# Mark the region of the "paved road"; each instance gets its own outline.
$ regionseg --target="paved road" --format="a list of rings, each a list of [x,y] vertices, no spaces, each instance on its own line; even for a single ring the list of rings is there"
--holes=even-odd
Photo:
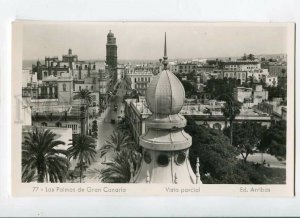
[[[97,170],[101,170],[105,165],[101,164],[106,160],[107,157],[100,158],[100,154],[99,150],[105,143],[107,139],[113,132],[116,127],[116,124],[111,124],[111,120],[113,119],[117,122],[119,118],[124,116],[124,107],[123,98],[126,93],[126,83],[124,82],[120,82],[117,90],[116,95],[111,98],[107,108],[106,109],[98,118],[98,135],[97,146],[96,148],[97,152],[95,160],[89,167],[89,169],[83,174],[87,177],[85,177],[84,182],[89,183],[99,183],[99,181],[97,177],[98,173],[90,173],[90,170],[97,169]],[[117,111],[114,110],[115,106],[117,107]]]
[[[105,122],[105,121],[110,112],[110,107],[108,107],[98,118],[98,134],[97,145],[96,147],[97,153],[95,157],[95,161],[90,165],[88,169],[84,174],[86,177],[84,178],[84,182],[88,183],[92,183],[99,182],[98,178],[97,177],[98,173],[91,173],[90,170],[95,170],[93,169],[101,170],[103,167],[102,161],[103,163],[105,160],[104,158],[100,158],[100,154],[99,150],[105,143],[107,139],[112,133],[115,127],[114,125],[109,122]]]
[[[286,164],[285,161],[279,161],[276,157],[266,153],[256,153],[252,155],[250,155],[248,156],[247,161],[255,163],[259,163],[261,164],[265,159],[266,166],[268,166],[272,168],[286,168]],[[240,159],[242,159],[242,156],[240,155],[237,157]]]
[[[122,118],[123,116],[124,118],[124,110],[125,106],[123,102],[123,99],[126,94],[127,90],[127,86],[125,81],[120,81],[118,87],[117,91],[115,95],[111,97],[109,104],[109,105],[111,108],[108,118],[115,120],[116,122]],[[115,110],[116,108],[116,112]]]

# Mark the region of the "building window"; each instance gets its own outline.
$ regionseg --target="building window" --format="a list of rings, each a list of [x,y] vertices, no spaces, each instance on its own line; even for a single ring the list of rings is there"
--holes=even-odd
[[[56,125],[56,127],[61,127],[63,125],[59,122],[57,122]]]
[[[42,122],[41,125],[43,126],[47,126],[47,123],[46,122]]]
[[[186,159],[186,155],[185,152],[181,151],[182,152],[177,153],[175,159],[176,164],[179,165],[180,165],[184,163]]]
[[[169,157],[165,154],[159,154],[157,158],[157,161],[158,165],[164,167],[168,165],[169,163]]]
[[[221,124],[219,123],[215,123],[214,125],[213,123],[213,128],[216,129],[221,130]]]
[[[79,91],[81,91],[81,86],[79,86]]]
[[[65,93],[66,89],[66,84],[63,84],[63,90]]]
[[[151,156],[149,152],[147,151],[145,151],[144,154],[144,161],[148,164],[150,164],[152,159],[151,160]]]
[[[44,71],[44,77],[47,77],[47,71]]]

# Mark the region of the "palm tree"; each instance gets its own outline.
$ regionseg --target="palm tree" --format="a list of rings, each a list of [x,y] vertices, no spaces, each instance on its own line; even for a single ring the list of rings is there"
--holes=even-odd
[[[95,173],[96,173],[97,177],[104,183],[128,183],[132,177],[136,174],[139,168],[141,162],[142,156],[140,153],[133,150],[128,149],[124,149],[119,152],[115,156],[113,161],[105,163],[106,167],[100,170],[96,169],[95,169],[90,172]]]
[[[131,175],[130,162],[129,164],[128,153],[124,150],[121,151],[121,152],[116,155],[113,162],[110,162],[106,163],[106,167],[100,170],[99,177],[100,180],[105,183],[127,183],[130,181]]]
[[[95,146],[96,148],[95,141],[92,137],[81,134],[80,134],[76,136],[75,137],[71,147],[68,149],[69,153],[69,158],[79,159],[78,166],[80,170],[80,182],[82,181],[82,177],[84,168],[87,163],[89,166],[94,159],[96,153]]]
[[[29,182],[33,181],[37,179],[37,182],[42,183],[46,180],[52,182],[64,182],[67,171],[69,166],[69,162],[67,158],[68,152],[62,149],[56,149],[55,147],[66,144],[63,141],[55,140],[56,135],[48,129],[46,130],[40,130],[36,129],[26,135],[22,144],[22,182]]]
[[[230,126],[230,142],[232,146],[233,136],[232,134],[233,130],[233,122],[236,116],[240,113],[240,109],[241,105],[239,102],[229,99],[228,99],[225,104],[224,108],[222,108],[223,115],[225,116],[226,120],[229,120]]]
[[[102,157],[108,153],[112,152],[113,153],[117,153],[121,151],[121,149],[125,148],[129,148],[134,146],[133,142],[130,140],[130,136],[121,131],[113,131],[113,133],[108,140],[105,141],[105,145],[100,149],[100,157]]]
[[[85,104],[86,106],[86,132],[82,134],[86,134],[88,131],[89,115],[89,106],[91,105],[92,101],[93,101],[92,96],[90,91],[86,89],[81,89],[79,93],[74,96],[74,99],[81,99],[81,104]]]

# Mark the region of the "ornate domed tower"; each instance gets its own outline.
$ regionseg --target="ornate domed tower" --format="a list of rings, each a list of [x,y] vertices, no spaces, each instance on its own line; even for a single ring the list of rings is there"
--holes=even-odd
[[[143,158],[141,166],[135,177],[132,178],[131,182],[136,183],[169,183],[192,184],[201,183],[198,166],[196,176],[193,172],[188,159],[188,152],[192,142],[192,137],[183,130],[186,124],[186,119],[181,115],[179,113],[183,106],[185,97],[185,91],[183,86],[179,80],[171,71],[167,70],[168,61],[167,61],[166,36],[165,34],[165,42],[163,62],[164,70],[154,77],[154,78],[150,83],[146,93],[146,100],[152,114],[146,121],[147,130],[144,134],[140,136],[140,144],[143,148]]]

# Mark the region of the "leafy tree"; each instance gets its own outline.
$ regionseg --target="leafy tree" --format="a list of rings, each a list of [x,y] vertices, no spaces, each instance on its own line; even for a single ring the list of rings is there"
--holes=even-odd
[[[95,141],[92,137],[85,135],[80,134],[76,136],[75,135],[72,145],[68,150],[70,154],[69,158],[74,158],[76,161],[78,158],[78,166],[80,170],[80,183],[82,180],[83,172],[86,164],[90,165],[92,160],[94,160],[96,153],[95,147],[96,149]]]
[[[284,89],[278,86],[277,87],[273,86],[268,86],[270,87],[264,87],[268,92],[268,98],[270,101],[274,98],[283,98],[283,99],[285,98],[285,94]]]
[[[227,100],[228,98],[232,98],[232,95],[234,91],[234,87],[235,88],[240,85],[240,81],[232,78],[217,79],[213,78],[209,80],[208,79],[205,89],[205,91],[212,94],[211,95],[212,99],[223,100]]]
[[[94,120],[92,123],[92,136],[96,138],[97,138],[98,134],[98,127],[97,120]]]
[[[65,150],[55,148],[60,145],[64,145],[65,143],[59,140],[55,140],[56,135],[48,129],[46,130],[40,130],[36,129],[26,135],[22,144],[22,182],[33,182],[37,177],[37,182],[41,183],[50,181],[51,183],[56,182],[65,182],[65,176],[69,166],[69,162],[67,158],[68,152]]]
[[[196,71],[194,70],[187,75],[187,79],[192,81],[196,80]]]
[[[188,81],[181,81],[182,85],[184,86],[185,92],[187,97],[192,97],[190,96],[195,95],[197,94],[197,90],[195,86],[191,83]]]
[[[242,60],[247,60],[248,57],[247,54],[245,54],[242,56]]]
[[[124,132],[126,134],[130,134],[130,127],[125,117],[123,117],[120,121],[119,123],[118,121],[117,129],[120,131]]]
[[[249,162],[245,162],[236,158],[240,151],[234,146],[230,145],[228,137],[226,136],[220,131],[202,126],[197,125],[193,119],[187,117],[187,126],[185,127],[185,131],[192,136],[192,145],[189,150],[189,156],[192,167],[195,173],[196,158],[199,157],[200,163],[200,172],[202,183],[223,184],[280,184],[285,183],[285,170],[281,170],[265,167],[262,165]]]
[[[233,131],[233,138],[232,145],[238,148],[239,151],[243,158],[244,162],[246,162],[249,154],[253,154],[254,150],[258,148],[260,146],[261,138],[263,133],[266,129],[266,127],[261,125],[260,123],[252,122],[246,121],[248,122],[239,123],[235,124]],[[228,128],[224,130],[225,135],[230,136],[230,128]]]
[[[249,183],[249,180],[247,176],[247,173],[237,168],[237,158],[238,152],[236,148],[230,145],[229,140],[222,132],[211,128],[206,128],[202,126],[198,126],[193,119],[187,118],[187,126],[185,127],[185,131],[192,136],[193,141],[189,151],[189,155],[192,167],[195,171],[196,158],[199,157],[200,163],[200,170],[201,178],[202,182],[207,183],[213,183],[236,184]]]
[[[268,130],[266,130],[262,136],[262,139],[259,148],[262,151],[270,153],[271,155],[275,155],[278,159],[285,159],[286,157],[286,121],[282,120],[281,121],[277,121],[277,122],[272,124]]]
[[[84,104],[86,107],[86,131],[88,131],[89,115],[89,108],[93,100],[92,96],[90,91],[86,89],[82,89],[81,91],[74,96],[74,99],[79,99],[81,100],[81,104]],[[84,134],[86,134],[85,132]]]
[[[250,60],[255,60],[255,56],[253,54],[249,54],[247,58]]]

